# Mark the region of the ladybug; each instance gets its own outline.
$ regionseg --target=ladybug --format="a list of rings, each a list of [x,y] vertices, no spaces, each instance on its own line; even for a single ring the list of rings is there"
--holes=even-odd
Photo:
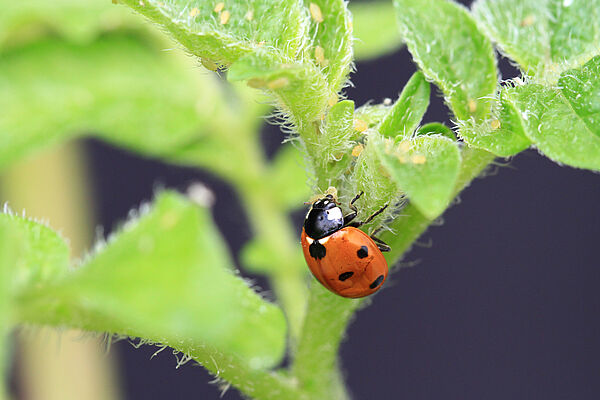
[[[382,285],[388,275],[388,265],[381,251],[389,251],[390,247],[378,238],[369,235],[357,228],[371,221],[371,220],[385,210],[386,205],[362,222],[352,222],[357,215],[357,209],[353,204],[364,192],[360,192],[349,204],[352,213],[344,216],[333,195],[328,194],[314,202],[306,216],[301,235],[301,243],[305,259],[313,275],[321,284],[334,293],[343,297],[356,298],[367,296],[377,291]]]

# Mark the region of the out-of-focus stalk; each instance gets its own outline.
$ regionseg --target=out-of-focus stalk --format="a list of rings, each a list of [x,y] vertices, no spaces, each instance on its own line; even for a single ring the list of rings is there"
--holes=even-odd
[[[1,175],[0,186],[2,202],[7,201],[14,212],[26,211],[27,216],[47,221],[51,227],[61,232],[70,242],[72,257],[78,257],[90,246],[94,229],[93,205],[85,159],[80,145],[69,144],[59,148],[48,151],[13,166]],[[30,400],[113,400],[119,398],[113,359],[103,351],[102,339],[71,330],[59,332],[48,328],[34,328],[20,333],[17,340],[19,363],[19,385],[25,399]]]

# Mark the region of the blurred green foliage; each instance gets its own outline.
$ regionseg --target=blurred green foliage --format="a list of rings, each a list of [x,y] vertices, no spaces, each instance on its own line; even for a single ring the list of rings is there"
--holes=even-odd
[[[0,335],[7,335],[9,326],[21,323],[72,327],[134,337],[178,349],[249,396],[259,399],[304,399],[347,398],[337,364],[337,350],[351,316],[364,301],[343,299],[314,284],[307,288],[307,272],[298,243],[298,232],[287,216],[311,196],[335,185],[344,204],[359,191],[366,191],[358,202],[361,218],[387,203],[391,207],[364,229],[391,228],[382,234],[394,250],[386,256],[392,266],[461,190],[497,156],[511,156],[533,145],[552,159],[576,167],[600,170],[598,21],[593,16],[599,2],[544,0],[538,9],[531,0],[474,2],[474,13],[449,0],[396,1],[392,3],[353,4],[350,13],[344,1],[246,1],[120,0],[121,6],[98,0],[0,2],[0,168],[35,154],[40,149],[79,137],[91,135],[142,154],[209,170],[233,186],[247,212],[253,236],[241,253],[242,268],[269,276],[278,304],[265,301],[237,274],[219,232],[213,224],[204,191],[190,194],[197,204],[176,193],[160,193],[152,206],[144,206],[114,235],[72,269],[65,241],[45,225],[6,213],[0,217]],[[404,41],[419,68],[395,101],[358,107],[342,93],[355,58],[373,58],[397,48]],[[292,140],[269,162],[260,145],[261,118],[275,107]],[[429,104],[431,81],[442,91],[459,129],[452,130],[438,122],[420,126]],[[493,41],[520,66],[525,76],[507,83],[499,83]],[[273,371],[287,350],[293,363],[289,369]],[[149,19],[150,24],[129,11],[125,5]],[[227,75],[214,73],[227,68]]]

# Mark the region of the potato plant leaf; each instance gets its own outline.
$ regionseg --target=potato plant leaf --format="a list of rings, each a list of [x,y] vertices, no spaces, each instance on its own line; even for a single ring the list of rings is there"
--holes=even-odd
[[[53,230],[44,224],[32,220],[8,213],[0,213],[0,224],[7,227],[8,231],[18,238],[18,245],[14,250],[17,257],[10,269],[10,292],[16,292],[30,286],[55,280],[69,272],[69,263],[70,250],[65,240]]]
[[[0,106],[3,111],[0,116],[0,167],[27,155],[33,151],[76,136],[92,134],[127,148],[156,156],[167,158],[184,147],[191,148],[210,131],[219,131],[228,125],[227,108],[220,85],[213,77],[195,70],[188,57],[174,51],[167,54],[132,38],[116,34],[99,39],[88,46],[51,39],[43,40],[5,53],[0,60]]]
[[[451,1],[443,0],[394,0],[401,35],[416,62],[427,77],[438,85],[443,92],[448,103],[458,119],[464,120],[474,117],[479,120],[489,114],[491,102],[489,98],[495,93],[497,82],[497,73],[495,55],[489,39],[480,32],[475,22],[464,7]]]
[[[310,186],[298,183],[306,181],[307,176],[307,172],[304,166],[305,162],[300,151],[289,143],[279,150],[270,166],[267,179],[272,190],[272,195],[281,205],[284,210],[295,210],[302,207],[303,203],[309,199],[311,195]]]
[[[142,207],[141,216],[126,223],[121,231],[110,238],[106,246],[90,257],[81,267],[58,280],[34,286],[17,296],[17,318],[25,323],[74,326],[85,330],[104,331],[143,338],[176,347],[185,344],[187,349],[215,348],[221,353],[241,358],[253,369],[272,366],[280,361],[285,349],[286,325],[282,312],[278,307],[264,300],[247,285],[231,268],[232,264],[220,235],[214,226],[208,209],[191,204],[179,195],[167,192],[159,196],[152,208]]]
[[[554,83],[559,74],[568,69],[578,67],[600,52],[600,0],[478,0],[473,7],[473,12],[483,30],[497,43],[504,53],[517,62],[524,71],[550,83]]]
[[[278,100],[278,105],[284,110],[290,113],[294,123],[298,124],[307,120],[318,120],[327,106],[327,102],[330,97],[327,81],[316,65],[304,62],[289,62],[278,55],[273,56],[262,51],[258,51],[241,58],[229,69],[228,76],[229,81],[248,81],[249,86],[270,91]],[[312,100],[307,103],[306,98],[310,98]]]
[[[312,45],[308,50],[310,56],[326,77],[331,93],[335,94],[341,89],[347,78],[353,56],[351,20],[347,7],[347,3],[343,0],[305,0],[304,4],[308,7],[311,18],[308,37],[313,38]]]
[[[91,42],[104,32],[111,32],[122,28],[144,31],[145,38],[151,32],[151,36],[157,38],[161,33],[122,7],[117,7],[109,1],[57,0],[50,2],[43,0],[22,0],[18,1],[6,0],[0,0],[0,51],[9,48],[20,46],[39,39],[45,36],[56,36],[68,41],[82,44]]]
[[[384,118],[381,123],[378,130],[381,135],[394,138],[398,136],[409,137],[414,131],[420,123],[426,111],[429,104],[430,90],[430,85],[425,79],[424,75],[418,71],[412,76],[403,89],[398,99]]]
[[[456,143],[442,136],[419,136],[411,140],[406,139],[396,143],[389,139],[380,139],[372,136],[373,143],[383,166],[392,179],[402,191],[406,193],[410,201],[429,219],[434,219],[445,210],[452,198],[461,163],[460,153]]]
[[[501,90],[496,106],[495,115],[483,122],[476,122],[472,120],[460,123],[461,126],[459,132],[460,137],[471,146],[486,150],[500,157],[508,157],[516,154],[524,150],[530,146],[531,142],[525,134],[521,117],[511,98],[514,94],[514,89],[508,87]]]
[[[567,71],[561,75],[559,88],[549,88],[536,84],[530,84],[517,88],[517,104],[525,130],[525,134],[541,152],[553,160],[575,167],[596,170],[600,170],[600,129],[596,123],[598,116],[596,110],[600,109],[600,76],[599,72],[600,56],[591,60],[579,69]]]
[[[416,135],[441,135],[446,137],[451,140],[456,141],[456,136],[454,131],[447,126],[441,123],[436,122],[432,122],[424,125],[420,127],[416,133]]]
[[[177,41],[183,44],[192,54],[219,65],[229,66],[242,56],[250,54],[259,49],[264,49],[292,58],[296,55],[304,38],[305,13],[300,3],[292,0],[277,1],[269,0],[252,0],[248,1],[232,0],[222,2],[202,0],[191,1],[185,0],[168,0],[164,1],[150,0],[120,0],[120,2],[127,5],[169,31]]]
[[[390,1],[374,1],[376,2],[360,3],[352,2],[348,5],[352,15],[353,24],[354,48],[354,55],[357,60],[370,60],[388,54],[401,47],[403,43],[400,33],[396,33],[396,20],[393,5]]]
[[[7,342],[7,336],[11,328],[12,323],[11,318],[11,303],[10,283],[12,272],[17,261],[17,250],[19,247],[19,238],[11,227],[8,221],[0,219],[0,399],[8,399],[5,386],[9,352],[9,346]]]

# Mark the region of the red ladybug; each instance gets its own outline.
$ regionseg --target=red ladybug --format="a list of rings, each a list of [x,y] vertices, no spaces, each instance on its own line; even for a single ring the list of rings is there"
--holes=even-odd
[[[313,203],[305,219],[301,237],[302,248],[308,266],[315,278],[329,290],[343,297],[356,298],[367,296],[377,291],[382,285],[388,275],[388,265],[381,251],[389,251],[390,247],[381,240],[367,234],[357,228],[362,225],[369,222],[387,207],[386,205],[372,215],[363,222],[351,222],[357,215],[357,210],[353,203],[362,195],[362,191],[350,203],[351,214],[344,216],[337,202],[331,194],[319,199]]]

